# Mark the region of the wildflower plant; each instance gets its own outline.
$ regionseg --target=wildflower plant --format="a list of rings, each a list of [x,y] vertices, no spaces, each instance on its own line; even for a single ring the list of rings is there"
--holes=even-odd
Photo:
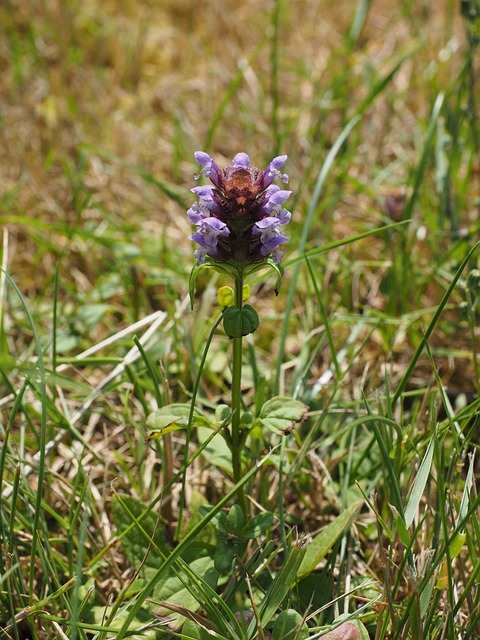
[[[248,412],[242,413],[241,394],[242,362],[242,338],[256,330],[259,325],[259,318],[255,309],[245,301],[249,295],[249,287],[244,283],[247,276],[269,265],[278,274],[275,289],[277,295],[283,275],[283,268],[280,262],[284,254],[280,247],[287,241],[283,228],[291,221],[291,213],[283,206],[292,192],[274,184],[275,179],[287,185],[289,179],[287,174],[281,171],[287,159],[286,155],[275,157],[262,172],[255,166],[250,166],[250,157],[244,152],[236,153],[231,164],[222,170],[208,154],[202,151],[198,151],[193,155],[202,168],[196,176],[197,181],[203,174],[212,184],[194,187],[191,191],[199,198],[187,212],[188,219],[197,228],[190,237],[198,246],[194,253],[197,264],[192,269],[190,280],[190,293],[193,307],[194,282],[203,269],[213,269],[232,278],[234,287],[220,287],[218,294],[219,305],[223,308],[223,324],[226,335],[233,341],[232,374],[231,424],[230,430],[225,430],[224,435],[231,452],[234,481],[238,483],[242,477],[242,450],[252,424],[252,415]],[[288,405],[293,421],[303,418],[305,408],[302,403],[291,400]],[[238,495],[240,505],[245,516],[247,511],[245,492],[242,485]],[[270,410],[276,412],[275,399],[271,400]]]

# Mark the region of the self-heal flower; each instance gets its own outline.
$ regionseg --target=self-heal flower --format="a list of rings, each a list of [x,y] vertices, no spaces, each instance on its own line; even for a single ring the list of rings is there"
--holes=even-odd
[[[280,171],[287,159],[287,155],[275,157],[262,172],[255,166],[250,167],[250,157],[242,152],[235,155],[231,165],[221,170],[206,152],[196,151],[195,158],[202,168],[196,179],[204,174],[213,184],[193,188],[192,192],[198,196],[198,201],[194,203],[187,213],[189,221],[197,227],[197,231],[190,236],[199,246],[195,253],[198,264],[203,264],[207,256],[216,262],[251,263],[261,262],[270,256],[277,264],[283,255],[278,246],[288,240],[278,228],[287,225],[292,215],[282,206],[291,194],[291,191],[281,189],[272,183],[276,177],[280,178],[284,183],[288,183],[288,176]]]
[[[218,239],[223,237],[227,237],[230,233],[227,225],[216,218],[212,217],[204,217],[198,224],[198,231],[189,236],[201,246],[195,253],[195,257],[200,265],[205,261],[205,257],[207,253],[213,258],[215,258],[218,251],[217,247]]]

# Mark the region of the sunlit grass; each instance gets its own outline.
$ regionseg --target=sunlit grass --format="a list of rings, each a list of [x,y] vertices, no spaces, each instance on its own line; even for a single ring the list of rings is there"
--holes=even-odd
[[[22,0],[0,8],[1,115],[0,206],[2,233],[0,292],[0,479],[0,636],[10,639],[98,638],[173,636],[169,616],[191,615],[182,632],[187,637],[254,638],[257,623],[268,637],[315,638],[348,617],[360,621],[371,638],[474,638],[480,633],[478,461],[478,296],[479,237],[478,28],[474,2],[454,3],[324,2],[224,3],[71,2],[35,4]],[[251,301],[261,317],[260,329],[245,341],[243,391],[244,407],[256,415],[273,394],[292,397],[308,405],[308,419],[283,437],[264,428],[248,441],[243,457],[250,471],[243,479],[252,516],[272,512],[272,526],[238,542],[241,559],[214,581],[212,557],[222,533],[216,516],[230,511],[238,488],[231,480],[221,438],[192,428],[187,449],[184,429],[151,440],[146,419],[159,407],[192,400],[209,416],[230,399],[231,344],[219,331],[211,331],[221,312],[215,300],[222,276],[198,279],[194,312],[189,310],[188,279],[193,260],[186,210],[196,169],[192,153],[200,148],[227,160],[243,149],[265,164],[276,153],[287,154],[293,205],[281,295],[274,296],[275,277],[267,272],[251,278]]]

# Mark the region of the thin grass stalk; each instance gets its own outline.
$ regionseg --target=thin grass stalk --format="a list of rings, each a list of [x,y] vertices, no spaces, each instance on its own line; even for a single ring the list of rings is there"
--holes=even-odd
[[[144,361],[154,386],[154,390],[157,406],[162,406],[164,402],[168,403],[168,399],[164,399],[160,391],[161,383],[157,370],[153,365],[150,358],[137,338],[135,336],[134,341]],[[173,476],[173,456],[172,435],[170,432],[163,435],[163,471],[162,478],[164,487],[169,484]],[[165,495],[165,499],[161,505],[161,514],[167,523],[173,523],[173,495],[170,493]]]
[[[188,459],[188,454],[191,437],[191,431],[193,423],[193,418],[196,400],[198,393],[201,377],[209,349],[215,332],[223,317],[223,312],[215,322],[207,338],[197,373],[192,394],[188,423],[186,432],[185,451],[185,459]],[[183,513],[185,506],[186,482],[186,477],[188,466],[184,464],[182,476],[182,485],[179,503],[179,509],[176,533],[176,538],[179,539],[182,528]]]
[[[425,345],[437,323],[444,308],[464,270],[473,255],[480,246],[480,242],[477,242],[468,252],[466,256],[458,268],[434,315],[424,334],[422,339],[413,356],[392,398],[392,408],[394,408],[403,392],[410,376],[418,361],[425,347]]]
[[[320,312],[324,325],[332,359],[335,369],[335,373],[338,381],[341,381],[341,372],[337,356],[337,352],[334,343],[329,321],[323,301],[322,295],[320,291],[309,260],[307,256],[305,255],[306,264],[309,271],[312,283],[314,287],[316,297],[319,307]]]
[[[279,64],[279,26],[282,0],[275,0],[272,12],[272,31],[271,54],[271,87],[272,109],[272,129],[274,145],[274,151],[273,155],[276,156],[280,153],[281,138],[279,126],[279,108],[280,104],[278,76]]]
[[[304,254],[309,234],[322,192],[325,181],[336,157],[346,139],[352,130],[361,119],[359,115],[355,115],[346,125],[328,153],[321,168],[316,181],[310,202],[310,205],[302,229],[302,234],[298,246],[298,253]],[[289,322],[296,290],[296,285],[301,265],[297,264],[293,270],[280,337],[279,352],[276,367],[276,371],[274,391],[274,395],[278,394],[280,378],[281,367],[285,350]],[[301,255],[300,260],[305,259]]]
[[[39,525],[42,510],[41,507],[43,487],[45,472],[46,431],[47,425],[47,408],[46,375],[42,344],[35,323],[23,296],[16,284],[9,274],[2,269],[2,271],[17,295],[21,305],[26,315],[33,334],[34,343],[37,351],[37,359],[40,382],[40,400],[41,404],[40,417],[39,461],[38,468],[38,487],[36,495],[32,528],[32,539],[30,559],[29,582],[29,601],[32,606],[35,591],[34,586],[35,581],[36,559],[38,541]]]

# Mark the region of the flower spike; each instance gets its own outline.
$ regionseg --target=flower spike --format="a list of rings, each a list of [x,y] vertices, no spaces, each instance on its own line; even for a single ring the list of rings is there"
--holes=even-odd
[[[250,167],[250,158],[245,152],[235,154],[231,165],[221,171],[209,154],[202,151],[196,151],[195,158],[202,168],[196,179],[204,174],[213,184],[193,188],[192,192],[199,198],[187,212],[188,220],[198,228],[190,237],[200,246],[194,254],[199,265],[204,264],[208,257],[216,263],[229,263],[236,266],[263,263],[267,258],[278,264],[283,254],[278,247],[288,240],[280,231],[279,227],[285,226],[291,220],[291,213],[282,206],[293,192],[281,189],[272,183],[277,177],[287,184],[289,176],[280,172],[287,159],[286,155],[275,157],[262,172],[256,167]]]

